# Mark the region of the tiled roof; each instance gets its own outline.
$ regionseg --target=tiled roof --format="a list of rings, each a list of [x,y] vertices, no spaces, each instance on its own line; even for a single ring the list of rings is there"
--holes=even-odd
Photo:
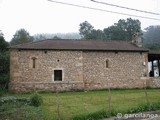
[[[10,49],[14,48],[15,49],[19,49],[42,50],[86,50],[103,51],[131,51],[135,52],[137,51],[146,52],[149,50],[142,48],[138,47],[135,45],[131,43],[123,41],[115,41],[103,40],[105,41],[99,40],[76,40],[60,39],[54,40],[56,39],[47,39],[49,40],[45,40],[34,42],[19,45],[11,46]]]

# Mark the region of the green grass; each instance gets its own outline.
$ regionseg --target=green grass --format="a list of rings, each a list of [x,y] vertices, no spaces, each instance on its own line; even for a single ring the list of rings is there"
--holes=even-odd
[[[96,119],[106,116],[107,117],[106,112],[107,114],[108,108],[108,93],[107,89],[102,91],[98,91],[78,92],[72,92],[58,93],[58,97],[60,106],[59,108],[60,114],[62,120],[70,120],[74,118],[74,120],[80,120],[81,117],[84,120],[92,117]],[[140,89],[136,89],[132,90],[111,90],[112,100],[112,106],[114,110],[114,111],[127,113],[129,109],[133,108],[137,109],[139,108],[134,108],[146,103],[145,94],[144,90]],[[43,99],[43,105],[39,108],[42,110],[44,117],[45,120],[57,120],[58,116],[57,103],[57,94],[55,93],[40,93]],[[154,103],[158,103],[160,100],[160,89],[148,89],[147,91],[148,95],[149,103],[154,104]],[[31,96],[31,94],[9,94],[9,93],[5,96],[11,95],[27,97]],[[97,118],[95,117],[98,116]]]

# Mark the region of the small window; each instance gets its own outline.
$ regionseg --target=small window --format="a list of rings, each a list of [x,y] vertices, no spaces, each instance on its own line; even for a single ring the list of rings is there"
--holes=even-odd
[[[36,68],[36,58],[32,58],[32,68]]]
[[[54,81],[62,81],[62,70],[54,70]]]
[[[106,68],[110,67],[109,66],[109,60],[107,58],[106,63]]]

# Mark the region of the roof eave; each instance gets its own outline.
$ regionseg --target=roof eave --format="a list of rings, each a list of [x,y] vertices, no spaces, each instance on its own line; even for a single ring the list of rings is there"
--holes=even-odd
[[[10,49],[26,50],[54,50],[59,51],[57,50],[62,51],[106,51],[110,52],[108,51],[113,52],[149,52],[149,50],[144,50],[146,49],[140,50],[128,50],[118,49],[120,50],[116,49],[107,49],[109,50],[105,49],[55,49],[41,48],[36,49],[38,48],[16,48],[10,47]]]

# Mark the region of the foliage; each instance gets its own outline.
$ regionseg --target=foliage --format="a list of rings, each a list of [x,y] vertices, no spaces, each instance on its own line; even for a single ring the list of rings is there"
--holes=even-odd
[[[3,90],[8,88],[9,78],[9,73],[2,73],[4,74],[0,74],[0,88]]]
[[[135,19],[127,18],[126,20],[122,19],[119,20],[118,23],[116,23],[113,25],[107,28],[104,28],[104,30],[99,30],[93,29],[93,26],[89,23],[86,21],[80,24],[80,30],[79,28],[80,36],[81,34],[84,39],[91,39],[98,40],[96,39],[105,40],[126,40],[131,41],[135,33],[141,33],[141,22],[139,20]]]
[[[109,113],[104,110],[101,110],[87,115],[82,115],[76,116],[72,119],[75,120],[100,120],[98,119],[106,118],[110,117]]]
[[[112,40],[127,40],[128,39],[127,36],[127,32],[124,30],[123,30],[119,27],[112,25],[114,26],[111,26],[107,28],[106,28],[103,30],[104,32],[105,39]]]
[[[0,74],[8,73],[9,71],[9,63],[10,65],[9,60],[9,51],[8,51],[1,53],[0,51]]]
[[[43,120],[43,115],[41,109],[39,108],[27,105],[25,105],[21,102],[12,102],[8,103],[5,103],[0,106],[0,119],[3,120]]]
[[[53,39],[62,39],[60,37],[56,36],[54,36]]]
[[[0,88],[6,88],[9,80],[9,64],[10,66],[9,59],[9,54],[8,47],[9,45],[5,40],[2,33],[0,35]]]
[[[131,41],[135,33],[140,32],[141,32],[141,24],[139,20],[135,20],[130,18],[125,19],[127,20],[121,19],[117,22],[119,23],[116,23],[113,25],[107,28],[106,28],[103,30],[105,35],[105,39],[114,40],[126,40]]]
[[[121,28],[123,30],[121,31],[126,31],[127,36],[127,40],[132,40],[132,38],[134,35],[134,34],[138,32],[139,33],[143,32],[141,30],[141,23],[138,19],[134,19],[128,18],[126,20],[120,19],[116,25],[115,23],[116,26]]]
[[[37,93],[35,93],[31,96],[30,101],[31,99],[31,105],[36,107],[40,106],[43,102],[43,100],[41,96]]]
[[[14,35],[14,36],[11,41],[10,44],[13,45],[21,44],[31,42],[35,39],[31,36],[30,35],[25,29],[19,29],[21,30],[17,30],[15,34]]]
[[[99,40],[103,40],[104,38],[104,36],[103,31],[98,29],[98,30],[93,29],[92,31],[85,36],[85,39],[90,39]]]
[[[127,113],[137,113],[147,111],[152,111],[159,110],[160,108],[160,102],[156,102],[158,103],[148,104],[142,104],[136,107],[130,108]]]
[[[156,25],[158,26],[150,26],[146,28],[145,27],[144,36],[143,45],[147,48],[148,48],[152,50],[159,50],[160,48],[160,25]]]
[[[8,42],[5,41],[4,37],[0,35],[0,52],[2,53],[8,50],[7,46],[8,47],[9,46]],[[3,34],[2,33],[2,35],[3,35]]]
[[[83,37],[81,38],[87,39],[88,37],[88,35],[90,35],[93,29],[93,26],[87,21],[82,22],[84,23],[80,23],[80,27],[79,31],[81,36]]]
[[[18,119],[29,120],[27,119],[32,120],[43,120],[43,117],[41,109],[36,107],[30,106],[30,99],[25,97],[11,96],[4,96],[6,97],[1,97],[0,100],[0,119],[3,120],[9,119],[16,120]]]
[[[5,97],[1,97],[0,100],[0,105],[4,104],[5,103],[13,103],[20,102],[24,104],[30,104],[30,99],[29,99],[22,97],[11,96],[7,96]]]

